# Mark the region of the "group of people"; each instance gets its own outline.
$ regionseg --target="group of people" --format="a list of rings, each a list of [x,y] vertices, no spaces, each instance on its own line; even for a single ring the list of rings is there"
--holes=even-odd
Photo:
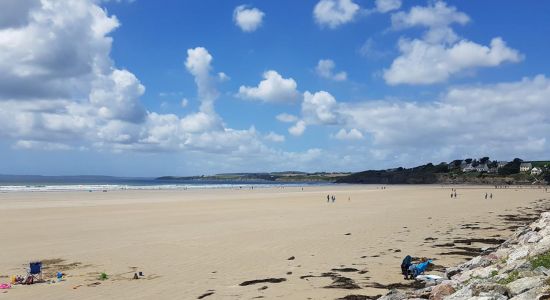
[[[336,200],[336,196],[334,195],[327,195],[327,203],[330,203],[331,200],[333,204]]]
[[[409,255],[407,255],[403,260],[401,265],[401,269],[403,276],[404,274],[404,279],[408,280],[409,279],[414,279],[419,275],[423,274],[431,263],[433,261],[426,258],[422,258],[419,263],[413,263],[413,258]]]
[[[487,199],[489,197],[491,200],[493,198],[493,194],[491,192],[488,196],[488,193],[485,193],[485,199]]]
[[[452,188],[451,191],[451,198],[457,198],[457,193],[455,188]]]

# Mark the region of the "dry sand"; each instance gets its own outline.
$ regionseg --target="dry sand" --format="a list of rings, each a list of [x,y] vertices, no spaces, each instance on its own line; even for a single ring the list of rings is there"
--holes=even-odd
[[[372,288],[376,284],[407,283],[400,274],[399,264],[406,254],[434,258],[438,266],[450,266],[468,259],[460,252],[467,252],[492,245],[473,243],[452,243],[457,239],[486,238],[506,238],[516,222],[528,222],[522,217],[546,208],[550,194],[540,189],[494,189],[486,187],[458,187],[458,199],[450,199],[450,187],[430,186],[390,186],[384,190],[371,186],[342,186],[317,187],[240,190],[133,191],[87,192],[17,192],[0,194],[0,282],[6,282],[11,274],[24,274],[24,269],[30,260],[50,260],[48,274],[62,269],[68,276],[64,282],[15,287],[0,295],[0,299],[195,299],[210,291],[214,293],[202,299],[334,299],[352,294],[369,295],[381,294],[385,290]],[[355,290],[328,288],[334,280],[329,277],[300,277],[309,275],[318,276],[337,268],[354,268],[352,272],[332,271],[352,280],[362,289]],[[244,281],[267,278],[285,278],[282,283],[263,283],[241,286]],[[110,275],[108,280],[98,282],[97,277],[102,271]],[[326,203],[326,194],[335,194],[337,199],[335,203]],[[136,271],[142,271],[145,276],[137,281],[131,279]],[[493,193],[494,199],[483,199],[486,192]],[[440,254],[451,251],[459,251],[451,256]],[[513,220],[513,216],[518,214],[523,218]]]

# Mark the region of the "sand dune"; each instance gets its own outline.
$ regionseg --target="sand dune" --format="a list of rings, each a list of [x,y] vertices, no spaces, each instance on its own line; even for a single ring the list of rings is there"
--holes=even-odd
[[[434,258],[437,266],[450,266],[466,260],[467,255],[507,236],[516,224],[526,220],[514,218],[518,213],[522,216],[547,208],[548,201],[538,201],[550,195],[539,189],[494,189],[486,187],[458,187],[458,199],[450,199],[450,187],[428,186],[391,186],[384,190],[371,186],[341,186],[318,187],[257,189],[253,190],[115,191],[106,193],[70,192],[0,193],[0,226],[3,230],[0,240],[0,282],[8,282],[8,275],[24,273],[25,264],[32,260],[49,260],[48,273],[63,269],[69,276],[61,283],[18,286],[0,294],[0,299],[196,299],[252,299],[258,297],[269,299],[334,299],[351,294],[371,295],[382,294],[384,285],[395,283],[409,284],[400,276],[399,263],[406,254]],[[97,277],[102,271],[110,275],[108,280],[98,282]],[[326,194],[336,194],[336,203],[326,203]],[[140,280],[132,280],[133,274],[139,270],[145,274]],[[346,290],[346,282],[355,284],[360,289]],[[485,192],[493,193],[494,199],[484,199]],[[264,283],[244,282],[265,279]],[[472,238],[479,238],[482,243],[472,242]]]

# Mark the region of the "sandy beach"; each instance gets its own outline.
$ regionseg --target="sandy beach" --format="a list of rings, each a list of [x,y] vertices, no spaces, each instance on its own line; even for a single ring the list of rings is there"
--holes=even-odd
[[[8,282],[10,275],[24,274],[30,260],[45,261],[47,275],[61,270],[67,274],[66,280],[58,283],[17,286],[0,295],[0,299],[176,299],[286,299],[334,299],[352,294],[375,295],[384,293],[388,284],[410,284],[400,274],[399,264],[405,255],[433,258],[436,270],[463,262],[481,248],[490,247],[510,234],[519,224],[527,222],[549,207],[550,194],[536,188],[457,187],[458,198],[450,198],[451,187],[433,186],[388,186],[385,190],[375,186],[333,185],[335,186],[270,188],[249,190],[223,189],[181,190],[127,190],[103,192],[19,192],[0,193],[0,282]],[[277,279],[278,283],[242,283],[259,279]],[[356,284],[360,289],[338,288],[338,282]],[[101,282],[96,278],[104,271],[110,278]],[[327,203],[327,194],[336,196],[335,203]],[[134,273],[142,271],[144,276],[137,280],[132,279]],[[485,193],[493,193],[493,199],[484,199]]]

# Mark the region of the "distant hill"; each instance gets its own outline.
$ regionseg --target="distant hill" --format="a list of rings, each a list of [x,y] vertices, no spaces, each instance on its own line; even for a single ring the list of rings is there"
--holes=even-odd
[[[156,180],[165,181],[212,181],[241,181],[245,182],[250,181],[285,182],[335,182],[337,178],[350,175],[352,173],[339,173],[341,172],[329,173],[323,172],[311,173],[292,171],[288,171],[284,172],[258,173],[225,173],[207,176],[186,176],[182,177],[174,176],[165,176],[156,178]]]
[[[348,176],[337,178],[336,183],[379,184],[482,184],[499,185],[522,184],[546,184],[550,183],[550,161],[540,161],[526,162],[542,170],[540,174],[535,174],[530,171],[520,171],[520,166],[524,161],[517,158],[509,162],[504,163],[490,160],[487,156],[479,160],[475,159],[456,160],[450,163],[441,163],[437,165],[427,164],[412,168],[399,168],[384,170],[370,170],[351,174]]]

